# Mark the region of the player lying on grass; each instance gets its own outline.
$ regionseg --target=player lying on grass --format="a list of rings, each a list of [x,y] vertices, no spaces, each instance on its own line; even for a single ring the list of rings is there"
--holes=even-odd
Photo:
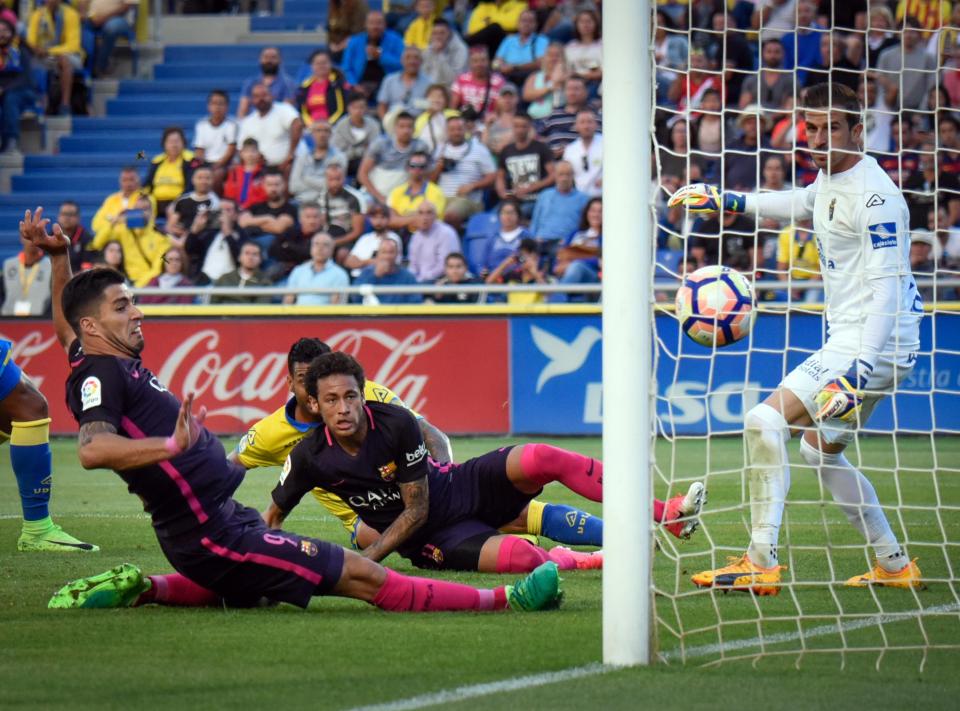
[[[248,469],[260,466],[282,466],[295,445],[323,422],[307,392],[305,377],[310,364],[317,356],[331,352],[328,345],[316,338],[301,338],[292,345],[288,353],[288,386],[292,395],[285,405],[252,426],[229,457]],[[601,519],[570,506],[545,503],[533,500],[523,509],[517,519],[500,528],[503,532],[542,535],[556,542],[574,545],[602,546],[603,524]],[[692,484],[687,494],[674,497],[667,502],[654,500],[654,517],[667,531],[680,538],[688,538],[698,526],[698,513],[706,499],[703,485],[697,482]],[[379,538],[378,530],[368,525],[338,496],[318,487],[313,489],[312,494],[330,513],[339,518],[358,548],[366,548]],[[417,413],[409,410],[416,419],[429,455],[438,463],[452,462],[452,453],[447,436]],[[407,408],[402,400],[386,387],[368,380],[364,382],[363,395],[367,402],[380,402]]]
[[[366,557],[324,541],[268,529],[258,513],[231,498],[244,477],[245,469],[229,462],[220,441],[203,427],[204,410],[193,416],[191,394],[181,404],[140,361],[144,344],[141,315],[121,274],[111,269],[95,269],[70,278],[68,241],[57,224],[49,235],[40,209],[33,217],[28,211],[19,229],[26,238],[49,253],[53,262],[53,312],[56,337],[68,351],[71,371],[67,381],[67,402],[79,425],[79,458],[84,469],[107,468],[116,471],[149,512],[160,547],[178,574],[144,578],[135,566],[124,565],[100,575],[70,583],[50,600],[50,607],[108,607],[150,602],[190,605],[217,604],[253,605],[264,599],[306,607],[313,595],[335,595],[363,600],[388,611],[539,609],[559,602],[559,578],[555,564],[544,565],[516,584],[484,591],[460,584],[405,576],[388,570]]]
[[[264,518],[271,527],[279,527],[303,496],[318,486],[338,496],[380,536],[362,551],[364,556],[380,561],[395,550],[419,567],[504,573],[528,571],[547,560],[554,560],[562,569],[593,568],[602,565],[602,553],[581,553],[560,547],[547,551],[522,538],[503,534],[497,529],[516,518],[547,482],[557,481],[591,501],[602,501],[602,465],[600,461],[542,443],[505,447],[459,464],[438,464],[429,458],[414,417],[407,409],[363,400],[365,376],[358,361],[340,352],[321,355],[311,363],[304,379],[311,411],[322,418],[323,427],[317,427],[295,447],[285,463]],[[688,504],[691,514],[699,505],[703,489],[699,487]],[[675,506],[684,505],[681,496]]]
[[[11,342],[0,338],[0,445],[9,439],[11,466],[18,485],[23,515],[22,531],[17,543],[18,551],[97,552],[98,546],[83,542],[68,534],[50,518],[49,509],[52,485],[52,458],[49,443],[49,423],[47,400],[13,360]]]
[[[685,205],[692,211],[745,212],[779,220],[813,220],[824,283],[827,335],[825,345],[787,375],[773,394],[746,414],[745,429],[752,526],[751,541],[745,554],[731,565],[693,575],[693,583],[771,595],[779,593],[781,579],[777,545],[783,510],[790,483],[786,443],[794,431],[803,430],[799,451],[804,461],[814,469],[855,528],[862,533],[875,552],[875,567],[846,581],[849,586],[881,585],[907,588],[920,586],[921,570],[907,558],[889,524],[871,482],[842,454],[880,400],[908,376],[916,361],[922,305],[909,263],[908,209],[902,194],[874,159],[863,154],[861,106],[854,92],[841,84],[818,84],[805,90],[803,107],[810,152],[820,170],[814,183],[805,189],[757,194],[724,193],[704,184],[682,187],[669,201],[670,206]]]

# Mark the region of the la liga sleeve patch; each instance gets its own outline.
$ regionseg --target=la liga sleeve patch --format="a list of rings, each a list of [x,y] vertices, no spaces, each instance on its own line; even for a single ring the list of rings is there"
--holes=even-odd
[[[81,406],[83,411],[102,405],[102,388],[101,381],[96,376],[89,376],[83,382],[81,386]]]

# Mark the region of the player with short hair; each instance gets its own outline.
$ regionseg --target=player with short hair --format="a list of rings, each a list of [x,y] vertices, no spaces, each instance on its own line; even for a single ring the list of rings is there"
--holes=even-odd
[[[117,607],[149,602],[203,606],[221,601],[243,606],[256,604],[263,598],[305,607],[313,595],[333,595],[356,598],[393,611],[488,610],[507,609],[534,610],[557,604],[560,595],[557,568],[552,564],[541,567],[515,585],[483,590],[445,581],[419,579],[389,571],[369,559],[325,541],[268,529],[258,513],[231,498],[244,477],[244,469],[228,461],[220,441],[203,427],[204,408],[194,417],[191,393],[181,404],[139,359],[144,343],[141,315],[121,274],[111,269],[95,269],[70,278],[69,243],[57,224],[49,235],[40,209],[20,222],[21,235],[51,255],[53,267],[54,324],[58,339],[68,350],[71,368],[67,383],[67,402],[79,425],[79,457],[83,468],[110,468],[117,472],[149,512],[160,547],[178,574],[145,578],[135,566],[123,565],[108,572],[68,584],[51,599],[49,607]]]
[[[854,92],[842,84],[817,84],[805,90],[803,108],[810,154],[820,170],[815,181],[805,189],[757,194],[721,193],[715,187],[701,184],[682,187],[669,201],[669,206],[684,205],[693,211],[745,212],[779,220],[813,220],[824,284],[827,334],[826,344],[787,375],[770,397],[746,413],[745,432],[752,524],[750,545],[743,557],[731,565],[693,575],[693,583],[776,596],[780,589],[778,536],[790,480],[786,444],[794,430],[804,429],[800,447],[802,459],[816,471],[852,524],[872,547],[877,561],[870,571],[847,580],[848,586],[878,585],[905,588],[921,586],[921,570],[906,556],[890,526],[871,483],[842,453],[879,401],[905,379],[915,365],[923,307],[910,267],[909,211],[900,191],[874,159],[862,153],[862,108]]]
[[[300,338],[289,349],[287,385],[292,394],[286,404],[252,426],[228,457],[248,469],[261,466],[282,466],[295,446],[314,429],[322,424],[322,417],[311,412],[305,377],[311,362],[318,356],[332,351],[327,344],[317,338]],[[575,507],[532,500],[521,512],[517,519],[502,527],[502,531],[517,534],[542,535],[556,542],[571,545],[602,546],[603,520]],[[706,493],[701,482],[694,482],[685,495],[679,495],[666,502],[654,500],[654,519],[664,522],[664,528],[678,538],[689,538],[699,525],[698,514],[706,500]],[[452,450],[448,437],[418,413],[411,410],[390,388],[366,379],[363,394],[366,401],[396,405],[409,410],[416,418],[428,452],[435,462],[444,464],[453,460]],[[311,491],[316,500],[341,521],[356,548],[364,548],[380,537],[376,530],[368,525],[338,496],[318,487]]]
[[[379,561],[395,550],[419,567],[505,573],[531,570],[548,559],[556,562],[561,569],[594,568],[602,566],[602,553],[580,553],[560,546],[547,551],[517,536],[501,534],[500,527],[515,519],[546,483],[557,481],[592,501],[602,500],[602,462],[542,443],[503,448],[458,464],[439,465],[430,459],[413,415],[403,409],[363,400],[365,377],[360,363],[347,354],[336,352],[316,357],[305,375],[310,408],[324,422],[294,448],[286,462],[264,518],[271,527],[278,527],[306,493],[318,486],[337,495],[380,535],[362,551],[365,556]],[[695,486],[694,502],[678,496],[674,503],[691,507],[680,515],[695,514],[702,499],[702,485]]]
[[[27,552],[95,552],[100,549],[95,545],[81,541],[67,533],[58,525],[53,522],[49,512],[52,484],[52,458],[49,443],[49,426],[51,421],[46,398],[13,360],[12,342],[0,338],[0,445],[9,439],[11,465],[17,481],[23,516],[22,531],[17,543],[17,550]]]

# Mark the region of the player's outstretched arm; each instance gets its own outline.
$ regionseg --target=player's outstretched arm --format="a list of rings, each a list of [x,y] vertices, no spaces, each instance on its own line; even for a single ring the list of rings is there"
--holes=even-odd
[[[398,483],[405,508],[389,527],[382,534],[378,540],[370,545],[362,551],[362,556],[376,561],[380,561],[395,550],[426,522],[429,511],[429,504],[428,481],[426,476],[414,482]]]
[[[452,445],[448,436],[438,428],[422,417],[418,422],[423,439],[429,453],[433,460],[439,463],[443,463],[454,462],[453,458]]]
[[[69,257],[69,238],[63,234],[59,225],[54,223],[51,233],[46,233],[50,220],[43,218],[43,207],[38,207],[33,215],[29,210],[25,211],[24,219],[19,223],[20,236],[38,247],[51,257],[52,275],[51,293],[53,323],[58,340],[66,351],[77,337],[63,314],[61,294],[64,288],[71,278],[72,274]]]
[[[714,186],[703,183],[698,183],[684,186],[677,190],[668,201],[668,207],[684,206],[692,213],[708,213],[721,211],[739,213],[745,213],[782,220],[799,219],[808,219],[812,217],[815,193],[811,186],[805,189],[762,193],[721,192]]]

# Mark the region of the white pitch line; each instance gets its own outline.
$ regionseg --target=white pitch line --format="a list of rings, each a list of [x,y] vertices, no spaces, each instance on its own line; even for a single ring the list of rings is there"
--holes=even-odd
[[[468,685],[389,702],[352,708],[348,711],[409,711],[501,693],[537,687],[597,675],[618,669],[595,663],[588,665],[550,672],[472,685]],[[839,624],[822,625],[802,632],[781,633],[720,644],[704,645],[687,649],[686,659],[697,658],[738,651],[764,645],[773,645],[845,632],[886,623],[907,621],[928,615],[947,614],[960,611],[960,603],[951,603],[916,611],[880,614]],[[674,649],[659,655],[663,661],[681,660],[681,650]]]

